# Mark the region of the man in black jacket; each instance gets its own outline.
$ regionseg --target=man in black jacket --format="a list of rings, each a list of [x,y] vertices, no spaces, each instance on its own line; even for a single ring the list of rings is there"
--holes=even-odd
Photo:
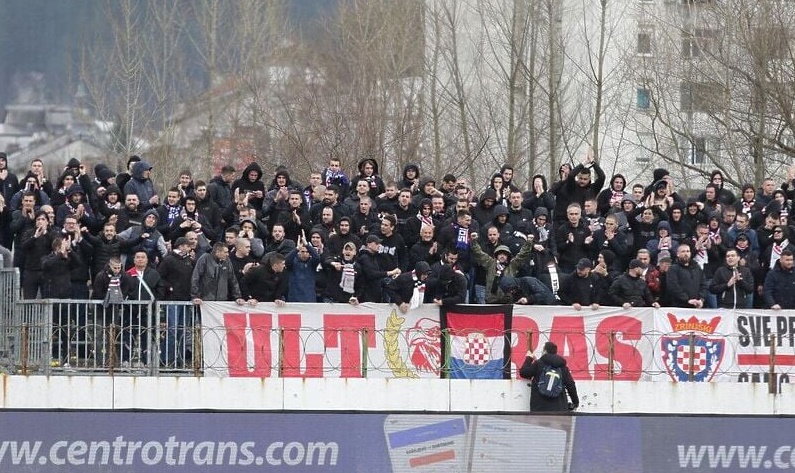
[[[630,260],[628,271],[617,278],[610,287],[609,291],[609,295],[616,305],[622,306],[625,310],[634,307],[646,307],[651,306],[657,308],[661,306],[655,301],[645,280],[642,276],[644,269],[643,263],[637,259]]]
[[[531,389],[530,408],[531,412],[563,412],[576,409],[579,405],[579,399],[575,383],[564,358],[557,354],[557,346],[551,342],[545,342],[543,349],[543,355],[536,361],[531,351],[527,352],[526,358],[520,370],[520,376],[531,381],[529,385]],[[559,387],[552,390],[559,393],[554,398],[549,389],[555,386]],[[567,398],[567,394],[571,401],[569,402]]]
[[[274,252],[266,255],[263,259],[263,263],[258,266],[252,267],[244,273],[241,283],[241,290],[244,297],[252,301],[267,302],[273,302],[278,306],[283,306],[287,297],[288,285],[288,275],[284,272],[286,265],[286,259],[282,254]]]
[[[676,264],[672,265],[667,274],[667,289],[671,305],[677,307],[698,308],[702,308],[704,304],[704,295],[706,287],[706,282],[703,271],[691,258],[691,251],[689,245],[680,245],[677,249],[677,259]]]
[[[157,270],[163,281],[165,289],[165,300],[172,301],[191,301],[191,279],[195,263],[190,253],[190,244],[186,237],[180,237],[175,240],[172,251],[167,254],[158,266]],[[184,365],[186,359],[192,351],[191,346],[184,342],[192,340],[190,335],[193,325],[193,306],[177,304],[166,304],[166,333],[161,339],[161,350],[160,355],[161,363],[167,366],[177,366]]]
[[[416,262],[414,270],[409,272],[401,273],[398,277],[393,279],[386,285],[385,290],[389,294],[391,302],[396,304],[401,312],[405,314],[411,308],[415,308],[422,305],[424,299],[425,287],[425,283],[428,278],[430,267],[428,263],[424,261]]]
[[[465,302],[467,287],[467,278],[462,272],[455,270],[449,265],[442,265],[439,271],[438,279],[431,285],[429,280],[429,287],[435,287],[435,292],[433,296],[433,303],[438,306],[443,307],[448,307]]]
[[[599,301],[603,293],[606,289],[604,279],[600,276],[592,272],[593,266],[592,262],[588,258],[583,258],[578,263],[574,272],[563,281],[558,294],[564,304],[571,305],[574,310],[581,310],[583,306],[587,307],[589,306],[594,310],[599,309]]]
[[[710,292],[718,296],[718,307],[736,309],[751,308],[753,295],[755,287],[754,278],[749,267],[739,265],[740,257],[736,249],[732,248],[727,250],[725,258],[727,263],[716,270],[709,288]]]
[[[775,310],[795,308],[795,258],[792,251],[785,249],[781,253],[780,258],[773,269],[769,271],[765,279],[764,286],[764,291],[765,305],[771,309]]]

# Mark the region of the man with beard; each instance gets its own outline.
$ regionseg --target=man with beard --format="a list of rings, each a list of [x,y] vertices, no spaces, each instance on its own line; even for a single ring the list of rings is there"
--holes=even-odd
[[[144,216],[144,212],[140,208],[140,202],[138,196],[135,194],[129,194],[125,196],[124,207],[119,212],[116,227],[118,234],[128,229],[133,226],[137,226],[142,224]]]
[[[322,209],[329,206],[333,211],[334,217],[334,221],[337,222],[344,216],[349,216],[350,214],[347,207],[340,202],[340,188],[333,184],[326,187],[321,201],[312,205],[309,211],[311,220],[316,223],[320,221]]]
[[[704,306],[704,292],[706,288],[706,281],[703,270],[691,258],[691,250],[689,245],[680,245],[677,249],[676,253],[677,257],[676,262],[669,270],[667,276],[667,288],[671,305],[676,307],[701,308]]]
[[[295,241],[286,238],[284,227],[279,223],[273,225],[270,236],[265,243],[264,253],[266,257],[270,253],[275,252],[284,256],[290,253],[296,246]]]

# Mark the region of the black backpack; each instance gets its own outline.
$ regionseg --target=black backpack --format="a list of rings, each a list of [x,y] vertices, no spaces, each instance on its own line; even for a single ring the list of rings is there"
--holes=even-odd
[[[563,393],[563,373],[561,368],[550,366],[552,365],[544,365],[541,370],[541,372],[536,378],[536,386],[540,394],[549,398],[557,398]]]

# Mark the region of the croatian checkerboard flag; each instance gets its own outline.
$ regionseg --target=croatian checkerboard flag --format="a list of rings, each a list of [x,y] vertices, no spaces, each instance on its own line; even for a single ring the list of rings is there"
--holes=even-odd
[[[491,306],[458,306],[448,309],[443,309],[441,316],[441,325],[448,335],[443,343],[450,345],[445,347],[445,353],[449,354],[447,370],[442,370],[442,376],[457,379],[510,379],[510,335],[512,311],[512,305],[493,305]]]

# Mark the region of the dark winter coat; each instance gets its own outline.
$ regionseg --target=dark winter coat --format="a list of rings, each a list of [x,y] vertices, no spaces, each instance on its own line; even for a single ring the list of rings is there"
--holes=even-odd
[[[768,273],[765,279],[764,286],[764,294],[765,306],[769,308],[774,305],[778,305],[783,309],[795,309],[795,268],[786,270],[781,267],[778,261],[773,269]]]
[[[526,357],[525,361],[520,369],[520,375],[524,378],[530,380],[531,393],[530,404],[530,412],[559,412],[568,410],[569,398],[571,399],[572,408],[579,407],[579,398],[577,392],[576,385],[564,358],[556,354],[552,354],[546,353],[537,360],[530,356]],[[565,392],[556,398],[550,398],[543,395],[539,392],[537,385],[536,378],[541,375],[545,366],[550,366],[560,368],[563,379],[562,381]]]
[[[755,288],[754,279],[751,270],[745,266],[740,266],[736,269],[739,273],[742,279],[730,287],[726,284],[733,277],[734,269],[724,265],[716,270],[709,288],[710,292],[718,296],[718,305],[722,308],[738,308],[742,309],[747,307],[747,300],[753,293]]]
[[[667,273],[667,291],[670,305],[676,307],[693,307],[687,302],[692,299],[703,299],[706,286],[706,282],[703,271],[692,259],[689,264],[685,266],[678,262],[670,267]]]

